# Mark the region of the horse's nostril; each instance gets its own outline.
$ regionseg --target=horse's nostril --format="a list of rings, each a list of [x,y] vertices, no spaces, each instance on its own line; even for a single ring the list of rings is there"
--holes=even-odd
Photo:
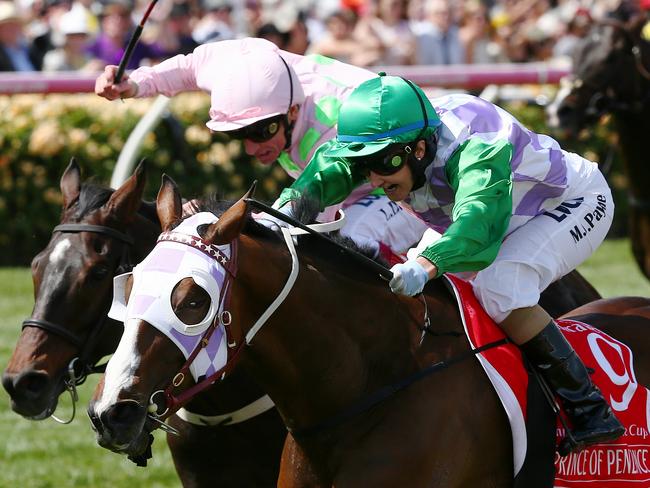
[[[9,395],[11,397],[13,397],[15,392],[14,383],[15,376],[4,373],[2,376],[2,383],[3,387]]]
[[[29,372],[18,376],[13,379],[13,394],[29,399],[35,399],[41,397],[47,389],[49,385],[49,378],[46,374],[38,372]],[[4,378],[3,380],[3,386],[5,383]]]
[[[101,421],[104,425],[116,427],[119,426],[128,426],[138,421],[145,414],[145,409],[140,405],[137,402],[128,400],[119,402],[112,406],[101,414]]]

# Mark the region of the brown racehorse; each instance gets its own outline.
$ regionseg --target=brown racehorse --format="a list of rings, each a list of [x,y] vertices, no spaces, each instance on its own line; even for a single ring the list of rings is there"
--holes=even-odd
[[[13,411],[31,419],[41,419],[50,416],[56,408],[59,395],[96,370],[94,366],[103,356],[114,353],[122,333],[122,324],[105,318],[112,298],[112,281],[114,276],[136,264],[152,249],[160,232],[160,227],[155,210],[141,200],[145,182],[143,167],[139,167],[131,178],[115,191],[93,184],[81,182],[79,167],[73,160],[60,179],[64,203],[61,221],[55,230],[48,245],[32,262],[35,302],[32,317],[27,321],[3,376],[3,385],[11,397]],[[174,416],[169,423],[180,432],[180,436],[168,435],[168,442],[179,477],[185,487],[212,486],[274,486],[278,474],[280,454],[286,431],[275,409],[244,422],[226,426],[194,425]],[[189,411],[211,417],[235,411],[264,395],[245,373],[237,372],[227,383],[196,397],[188,406]],[[243,458],[254,460],[254,466],[242,465]],[[69,372],[68,367],[74,359],[74,374]]]
[[[645,276],[650,278],[650,179],[650,167],[647,163],[647,136],[650,131],[650,43],[641,37],[642,30],[647,21],[645,13],[632,14],[621,8],[612,14],[611,18],[595,23],[574,54],[573,69],[569,90],[561,91],[553,106],[557,112],[551,115],[551,121],[565,132],[566,137],[575,137],[582,129],[594,123],[605,113],[613,114],[629,190],[629,215],[630,235],[634,257]]]
[[[364,267],[311,235],[298,243],[300,269],[295,285],[253,339],[256,324],[283,289],[293,263],[289,252],[274,234],[247,219],[248,205],[243,198],[215,223],[196,227],[202,238],[193,242],[206,253],[219,257],[224,269],[220,300],[226,306],[215,313],[210,295],[191,278],[168,283],[174,316],[184,324],[196,324],[213,312],[220,321],[215,326],[226,331],[230,362],[239,360],[271,396],[292,436],[284,449],[279,486],[396,487],[504,487],[512,485],[512,452],[509,425],[496,396],[477,361],[467,359],[439,369],[402,389],[393,387],[428,366],[468,355],[469,347],[462,333],[462,324],[454,300],[440,279],[426,285],[426,308],[421,300],[394,295],[372,269]],[[138,446],[152,420],[148,412],[159,407],[151,394],[170,385],[185,362],[184,356],[169,338],[142,319],[133,317],[127,321],[127,329],[88,410],[102,445]],[[171,232],[181,218],[181,199],[172,181],[165,178],[156,205],[164,232]],[[616,319],[625,330],[635,331],[632,343],[638,344],[650,325],[647,318],[632,316]],[[636,364],[639,382],[650,383],[650,356],[643,349]],[[162,234],[165,239],[177,242],[178,234]],[[167,405],[174,399],[173,390],[168,390]]]

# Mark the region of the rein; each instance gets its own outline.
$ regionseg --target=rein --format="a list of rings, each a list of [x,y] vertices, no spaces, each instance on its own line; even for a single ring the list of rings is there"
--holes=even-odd
[[[314,435],[324,430],[335,427],[368,410],[373,407],[414,383],[425,378],[431,374],[441,371],[458,363],[470,358],[487,350],[507,344],[509,340],[506,338],[500,340],[488,343],[480,347],[471,349],[448,359],[440,361],[410,375],[396,383],[384,387],[363,398],[340,412],[312,426],[306,428],[296,429],[287,428],[290,433],[295,437],[306,437]]]
[[[63,380],[65,389],[70,393],[73,407],[71,418],[66,421],[62,420],[54,415],[50,415],[57,423],[68,424],[74,420],[78,398],[76,387],[84,383],[88,375],[95,373],[103,373],[106,368],[106,363],[97,365],[88,362],[88,358],[103,330],[107,321],[105,314],[96,327],[91,328],[87,334],[79,335],[56,323],[47,320],[30,317],[22,321],[22,329],[29,327],[35,327],[62,338],[71,344],[80,351],[79,356],[74,357],[70,362]],[[105,226],[75,223],[57,225],[52,232],[72,233],[89,232],[108,236],[126,244],[115,273],[120,273],[133,268],[132,261],[130,257],[130,249],[134,244],[132,237],[115,229]]]

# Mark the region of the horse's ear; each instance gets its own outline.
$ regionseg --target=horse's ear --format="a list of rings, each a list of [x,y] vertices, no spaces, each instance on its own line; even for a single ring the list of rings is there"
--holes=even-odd
[[[255,180],[244,196],[224,213],[217,222],[209,226],[204,235],[203,239],[213,244],[220,245],[228,244],[238,237],[242,231],[247,219],[248,205],[247,199],[253,195],[256,187],[256,182]]]
[[[74,157],[72,157],[60,180],[60,187],[63,197],[63,207],[67,208],[78,199],[80,191],[81,182],[80,169]]]
[[[182,202],[180,193],[176,184],[170,176],[163,174],[161,187],[158,193],[156,204],[158,217],[163,231],[169,231],[172,225],[181,219],[182,215]]]
[[[122,222],[128,223],[133,220],[142,203],[142,198],[146,182],[146,166],[144,158],[139,164],[132,175],[113,193],[104,207],[107,212]]]

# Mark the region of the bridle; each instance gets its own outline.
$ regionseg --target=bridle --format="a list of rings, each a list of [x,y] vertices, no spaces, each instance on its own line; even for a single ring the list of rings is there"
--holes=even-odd
[[[69,330],[65,326],[43,319],[29,317],[23,321],[22,328],[31,327],[42,329],[67,341],[80,351],[79,355],[73,358],[68,365],[66,374],[63,378],[64,388],[70,393],[73,408],[70,420],[64,421],[52,414],[52,418],[59,423],[66,424],[71,423],[75,416],[78,397],[76,387],[84,383],[88,375],[95,373],[104,373],[107,363],[97,365],[89,361],[90,357],[99,338],[103,332],[107,321],[107,316],[103,315],[102,319],[85,334],[78,334]],[[124,244],[119,263],[114,274],[119,274],[129,271],[134,267],[131,257],[131,249],[134,244],[133,237],[107,226],[75,223],[57,225],[52,232],[71,233],[89,232],[104,235],[120,241]]]
[[[295,284],[299,270],[299,264],[294,242],[295,236],[307,233],[304,229],[283,227],[281,231],[292,258],[291,271],[284,286],[275,299],[260,316],[241,340],[236,340],[231,330],[233,316],[229,309],[232,289],[237,272],[238,238],[229,243],[229,253],[222,252],[219,247],[205,242],[198,237],[170,232],[161,234],[158,241],[170,241],[184,244],[196,248],[214,259],[225,271],[225,278],[219,295],[219,308],[212,323],[204,333],[198,345],[189,355],[184,364],[166,388],[153,392],[150,398],[148,408],[148,418],[159,424],[162,430],[174,433],[172,428],[163,422],[195,396],[231,372],[236,366],[245,346],[250,345],[255,336],[270,317],[286,298]],[[228,347],[226,364],[221,368],[178,394],[173,393],[175,389],[181,385],[190,372],[190,366],[201,350],[207,346],[212,335],[219,326],[223,326]],[[321,233],[338,230],[345,222],[344,214],[339,220],[322,224],[315,224],[306,226],[313,231]]]

